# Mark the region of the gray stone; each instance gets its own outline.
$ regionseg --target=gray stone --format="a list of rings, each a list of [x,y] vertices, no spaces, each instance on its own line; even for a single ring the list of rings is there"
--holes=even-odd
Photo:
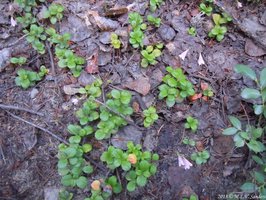
[[[30,93],[30,97],[33,99],[36,97],[39,92],[38,89],[34,88],[33,88]]]
[[[9,48],[5,48],[7,49],[0,50],[0,73],[9,63],[9,61],[11,57],[11,49]]]
[[[44,191],[44,199],[47,200],[58,200],[59,196],[59,193],[60,189],[58,188],[48,187],[50,188],[45,188]]]
[[[89,85],[93,83],[96,79],[95,76],[92,75],[87,73],[88,72],[83,71],[78,79],[79,84],[83,86]]]
[[[174,29],[167,25],[162,25],[158,30],[159,33],[162,39],[166,41],[170,41],[174,38],[176,34]]]
[[[245,50],[246,54],[250,55],[248,56],[257,57],[262,56],[266,54],[266,50],[263,49],[256,45],[252,40],[248,39],[247,38],[245,45]]]
[[[148,131],[144,140],[143,147],[148,151],[152,151],[157,147],[158,143],[158,139],[156,137],[157,131],[155,130],[148,130]]]
[[[108,64],[110,61],[111,63],[112,58],[111,53],[107,53],[107,52],[100,51],[98,59],[98,62],[99,66],[104,66]]]
[[[109,32],[104,32],[100,35],[99,39],[101,43],[106,44],[110,44],[111,42],[111,33]]]
[[[129,125],[125,127],[118,131],[118,133],[112,137],[111,141],[112,145],[118,148],[125,150],[127,149],[127,144],[130,140],[131,141],[135,144],[140,144],[140,143],[142,136],[142,132],[140,131],[135,127],[131,125]]]

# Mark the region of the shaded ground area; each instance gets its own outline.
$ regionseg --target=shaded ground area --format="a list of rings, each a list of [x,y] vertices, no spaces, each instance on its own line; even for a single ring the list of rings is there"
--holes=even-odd
[[[75,94],[75,88],[92,83],[95,77],[101,77],[104,82],[111,81],[104,89],[106,93],[113,88],[130,89],[133,95],[133,101],[140,105],[140,110],[152,105],[156,105],[160,118],[153,127],[138,134],[132,127],[118,133],[118,138],[130,138],[136,142],[142,143],[145,149],[157,152],[160,156],[157,175],[152,177],[147,186],[139,189],[132,193],[124,192],[114,199],[181,199],[181,193],[191,189],[199,195],[200,199],[217,199],[219,194],[228,194],[234,191],[238,191],[240,186],[248,176],[248,172],[253,166],[248,166],[247,159],[249,155],[248,148],[234,149],[234,144],[231,138],[222,135],[222,129],[228,126],[227,115],[232,114],[237,115],[245,122],[247,115],[252,121],[251,103],[241,101],[240,92],[244,86],[252,86],[252,82],[234,73],[233,68],[236,64],[241,63],[247,64],[257,71],[266,66],[265,49],[266,37],[252,35],[250,27],[259,27],[260,33],[265,35],[266,16],[265,3],[260,5],[243,3],[243,8],[238,8],[234,3],[218,2],[217,7],[231,13],[238,20],[227,25],[229,30],[221,44],[207,37],[211,19],[207,17],[197,18],[199,1],[166,1],[156,13],[163,20],[160,28],[148,28],[146,32],[145,45],[162,42],[166,45],[162,55],[159,59],[159,63],[146,69],[141,68],[139,63],[141,59],[139,51],[132,48],[128,42],[129,38],[129,31],[127,19],[127,14],[113,19],[116,24],[114,30],[105,31],[100,29],[90,13],[95,10],[101,15],[110,8],[117,6],[127,6],[135,2],[126,0],[108,1],[56,1],[63,4],[67,9],[64,19],[55,27],[62,32],[70,32],[73,36],[72,50],[85,57],[89,67],[96,57],[99,73],[92,75],[84,71],[77,80],[67,71],[56,67],[56,75],[50,74],[35,86],[27,90],[23,90],[15,85],[16,67],[4,63],[12,56],[26,56],[29,61],[27,67],[34,70],[43,64],[50,68],[50,59],[48,55],[39,56],[23,39],[19,40],[23,35],[20,27],[11,27],[8,9],[9,2],[3,0],[0,5],[0,104],[20,106],[38,112],[41,116],[22,111],[0,109],[0,199],[44,199],[44,195],[49,195],[60,188],[60,178],[56,170],[57,158],[57,148],[59,141],[42,131],[14,118],[13,114],[53,132],[63,138],[67,138],[66,125],[77,121],[75,117],[75,112],[85,100],[83,96]],[[166,107],[165,102],[158,100],[158,86],[166,72],[165,67],[170,65],[176,68],[181,66],[198,91],[202,82],[208,83],[214,90],[215,96],[206,102],[200,100],[193,102],[186,101],[170,109]],[[195,165],[187,171],[179,167],[176,151],[189,158],[192,152],[204,149],[210,150],[211,157],[207,164],[199,166]],[[196,135],[184,129],[185,118],[190,115],[196,117],[199,121],[199,128]],[[92,139],[92,143],[95,150],[89,158],[98,162],[99,157],[109,143]],[[112,49],[110,43],[110,35],[112,31],[116,32],[121,38],[123,45],[121,50]],[[148,4],[144,1],[138,1],[133,9],[144,15],[148,15]],[[182,140],[186,135],[196,140],[196,147],[189,147],[182,144]],[[98,168],[90,179],[103,177],[109,172]],[[197,37],[189,36],[186,30],[192,25],[197,27],[198,33]],[[142,126],[142,117],[136,113],[132,116],[136,125]],[[75,199],[84,199],[89,193],[85,194],[75,189]],[[198,59],[201,52],[206,65],[198,65]],[[179,54],[190,49],[185,60],[180,59]],[[250,22],[243,23],[244,18],[250,19]],[[115,143],[114,137],[110,142]],[[18,41],[14,46],[14,41]]]

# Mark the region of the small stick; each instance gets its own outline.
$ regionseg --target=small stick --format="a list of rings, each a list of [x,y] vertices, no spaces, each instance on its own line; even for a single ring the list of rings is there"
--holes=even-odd
[[[34,114],[41,116],[44,116],[44,114],[36,112],[36,111],[31,110],[24,108],[11,105],[0,104],[0,108],[5,109],[11,109],[15,110],[24,111],[29,113]]]
[[[89,163],[90,161],[94,166],[95,164],[96,168],[98,168],[104,172],[106,171],[105,168],[104,168],[101,166],[96,162],[90,158],[89,157],[88,155],[84,155],[84,156],[88,161],[89,159]]]
[[[48,50],[51,65],[52,71],[52,75],[55,76],[56,75],[55,70],[54,60],[53,55],[50,48],[51,48],[49,44],[47,43],[49,42],[46,42],[47,52]]]
[[[14,118],[21,121],[26,123],[45,132],[51,136],[55,138],[61,142],[65,144],[70,144],[67,141],[56,135],[50,131],[40,126],[26,120],[20,117],[16,116],[10,112],[6,110],[3,110],[6,112]]]
[[[21,40],[27,36],[29,34],[26,34],[24,35],[18,39],[14,42],[10,44],[0,47],[0,51],[1,50],[5,48],[9,48],[15,45]]]

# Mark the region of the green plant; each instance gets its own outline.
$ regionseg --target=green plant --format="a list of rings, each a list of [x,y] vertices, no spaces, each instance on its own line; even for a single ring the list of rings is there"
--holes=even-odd
[[[215,25],[213,29],[209,32],[208,36],[212,38],[217,38],[215,39],[219,42],[223,40],[224,39],[224,35],[227,31],[227,28],[225,26]]]
[[[192,194],[192,196],[191,194],[189,198],[182,198],[182,200],[198,200],[198,199],[196,195]]]
[[[59,200],[72,200],[73,198],[73,193],[71,193],[65,190],[60,190],[59,195]]]
[[[259,73],[260,75],[261,76],[257,77],[255,72],[249,67],[245,65],[238,65],[234,68],[235,72],[236,72],[241,74],[251,79],[256,82],[257,88],[258,89],[248,88],[244,88],[241,93],[241,97],[244,99],[260,99],[260,103],[254,105],[253,108],[256,115],[263,115],[266,119],[266,109],[265,105],[266,101],[266,68],[265,68]]]
[[[164,0],[150,0],[150,10],[153,12],[155,12],[158,7],[160,6],[163,1]]]
[[[143,24],[143,19],[140,15],[139,13],[135,12],[129,14],[129,21],[131,25],[133,30],[132,31],[130,34],[130,42],[134,48],[142,47],[143,45],[144,34],[142,30],[145,30],[146,28],[146,24]]]
[[[59,67],[64,68],[66,67],[70,69],[74,77],[76,77],[80,76],[83,66],[82,66],[85,62],[84,58],[80,57],[75,54],[74,54],[72,50],[66,49],[56,48],[56,52],[55,53],[58,59],[59,59],[58,64]]]
[[[37,24],[32,24],[29,31],[27,30],[23,30],[24,33],[27,34],[26,40],[33,45],[31,46],[41,54],[44,54],[45,52],[45,46],[42,41],[43,41],[47,38],[46,37],[44,34],[44,28],[40,26],[35,25]]]
[[[120,49],[121,45],[121,41],[119,39],[117,34],[113,33],[111,35],[111,42],[112,46],[116,49]]]
[[[109,146],[107,151],[102,154],[101,159],[104,162],[106,162],[108,167],[113,170],[121,166],[122,169],[127,172],[126,175],[126,180],[128,181],[127,186],[127,190],[130,192],[135,190],[138,185],[142,187],[146,185],[148,178],[156,173],[157,169],[156,165],[151,162],[156,161],[160,158],[157,154],[152,154],[148,151],[143,152],[140,145],[135,146],[132,142],[128,142],[127,147],[128,147],[127,151],[123,151],[119,149],[112,146]]]
[[[223,133],[225,135],[234,135],[234,140],[236,148],[237,147],[242,147],[246,144],[250,150],[254,151],[256,153],[261,152],[265,150],[265,147],[263,143],[259,141],[263,135],[263,129],[261,128],[256,128],[253,126],[248,125],[244,131],[242,128],[242,126],[240,120],[239,121],[236,117],[230,116],[229,115],[229,119],[233,127],[230,127],[224,130]]]
[[[149,108],[143,111],[144,117],[145,117],[144,122],[144,127],[150,127],[158,118],[158,114],[156,112],[156,108],[152,106],[149,107]]]
[[[202,150],[204,151],[193,153],[191,156],[191,160],[195,161],[196,163],[196,164],[200,165],[206,163],[210,156],[209,152],[206,150]]]
[[[186,129],[190,129],[193,131],[191,132],[196,132],[196,131],[198,127],[198,122],[199,124],[198,120],[190,116],[189,115],[186,119],[187,122],[185,123],[185,127]]]
[[[182,142],[184,143],[182,144],[190,145],[191,146],[195,146],[196,142],[194,140],[187,137],[185,137]]]
[[[85,86],[85,88],[81,88],[79,89],[79,93],[84,94],[90,95],[92,97],[96,98],[101,96],[102,92],[101,87],[103,83],[101,79],[97,79],[90,85]]]
[[[33,7],[37,6],[36,0],[15,0],[15,4],[16,2],[25,12],[29,12],[31,11]],[[45,0],[39,0],[39,2],[45,2]]]
[[[141,66],[145,68],[149,65],[149,64],[154,65],[158,63],[155,59],[161,55],[161,50],[163,47],[162,43],[157,45],[155,47],[151,46],[147,46],[146,49],[142,50],[141,53],[143,57],[141,62]]]
[[[203,96],[207,97],[211,97],[215,94],[214,93],[212,89],[208,84],[204,83],[202,83],[201,86],[201,88],[203,92]]]
[[[199,7],[200,7],[200,11],[208,16],[210,16],[212,12],[213,8],[210,4],[208,7],[205,3],[201,3]]]
[[[36,18],[34,17],[33,16],[31,13],[25,13],[24,16],[18,17],[16,18],[17,22],[18,22],[23,25],[21,26],[24,28],[25,28],[32,24],[36,23]]]
[[[27,59],[28,58],[22,57],[12,57],[10,60],[11,63],[13,64],[17,64],[21,66],[22,65],[26,63]]]
[[[183,73],[182,69],[180,68],[174,69],[170,66],[166,68],[166,69],[168,73],[163,79],[164,84],[160,85],[159,88],[160,92],[159,95],[159,99],[163,99],[166,98],[166,103],[168,107],[172,107],[177,102],[175,101],[181,102],[185,98],[189,96],[191,96],[195,94],[192,83],[191,83]]]
[[[159,17],[155,17],[152,15],[148,15],[147,18],[148,21],[156,27],[159,28],[161,23],[161,19]]]
[[[91,122],[97,120],[99,118],[99,114],[97,110],[95,109],[99,108],[99,104],[90,99],[88,99],[83,105],[83,107],[79,109],[76,113],[76,115],[79,119],[79,121],[81,125],[85,125],[89,122]]]
[[[32,71],[23,69],[19,69],[17,72],[18,77],[16,77],[15,81],[16,85],[20,86],[24,89],[26,89],[30,87],[31,86],[35,85],[37,81],[40,81],[43,77],[44,76],[48,73],[48,70],[44,67],[46,66],[41,66],[40,71],[39,73]]]
[[[266,194],[266,175],[265,177],[266,169],[266,161],[264,157],[261,158],[255,155],[253,155],[252,158],[259,166],[256,171],[250,173],[253,180],[249,182],[245,182],[240,188],[243,192],[250,193],[254,193],[258,192],[260,196],[265,196]]]
[[[50,27],[51,28],[47,28],[45,32],[49,35],[48,40],[50,42],[53,44],[56,44],[56,48],[57,47],[61,49],[64,49],[69,47],[69,42],[71,38],[71,35],[68,33],[66,33],[62,35],[58,34],[54,28]]]
[[[196,36],[197,32],[196,33],[196,28],[194,27],[190,27],[188,30],[188,34],[192,36]]]
[[[54,24],[59,20],[61,20],[63,18],[63,14],[62,14],[64,10],[64,7],[60,4],[52,3],[46,11],[45,11],[43,16],[45,20],[46,19],[49,18],[51,23]]]

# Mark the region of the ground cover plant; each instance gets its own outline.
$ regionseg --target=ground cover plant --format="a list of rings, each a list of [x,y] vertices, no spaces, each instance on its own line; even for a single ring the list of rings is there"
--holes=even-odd
[[[124,0],[118,1],[79,1],[3,0],[0,4],[0,162],[1,167],[0,196],[5,199],[46,199],[52,196],[59,200],[152,199],[252,199],[265,195],[265,141],[264,137],[266,120],[265,98],[265,43],[263,35],[265,23],[264,2],[248,1],[169,1],[157,0],[128,2]],[[261,31],[254,33],[255,27],[260,27]]]

